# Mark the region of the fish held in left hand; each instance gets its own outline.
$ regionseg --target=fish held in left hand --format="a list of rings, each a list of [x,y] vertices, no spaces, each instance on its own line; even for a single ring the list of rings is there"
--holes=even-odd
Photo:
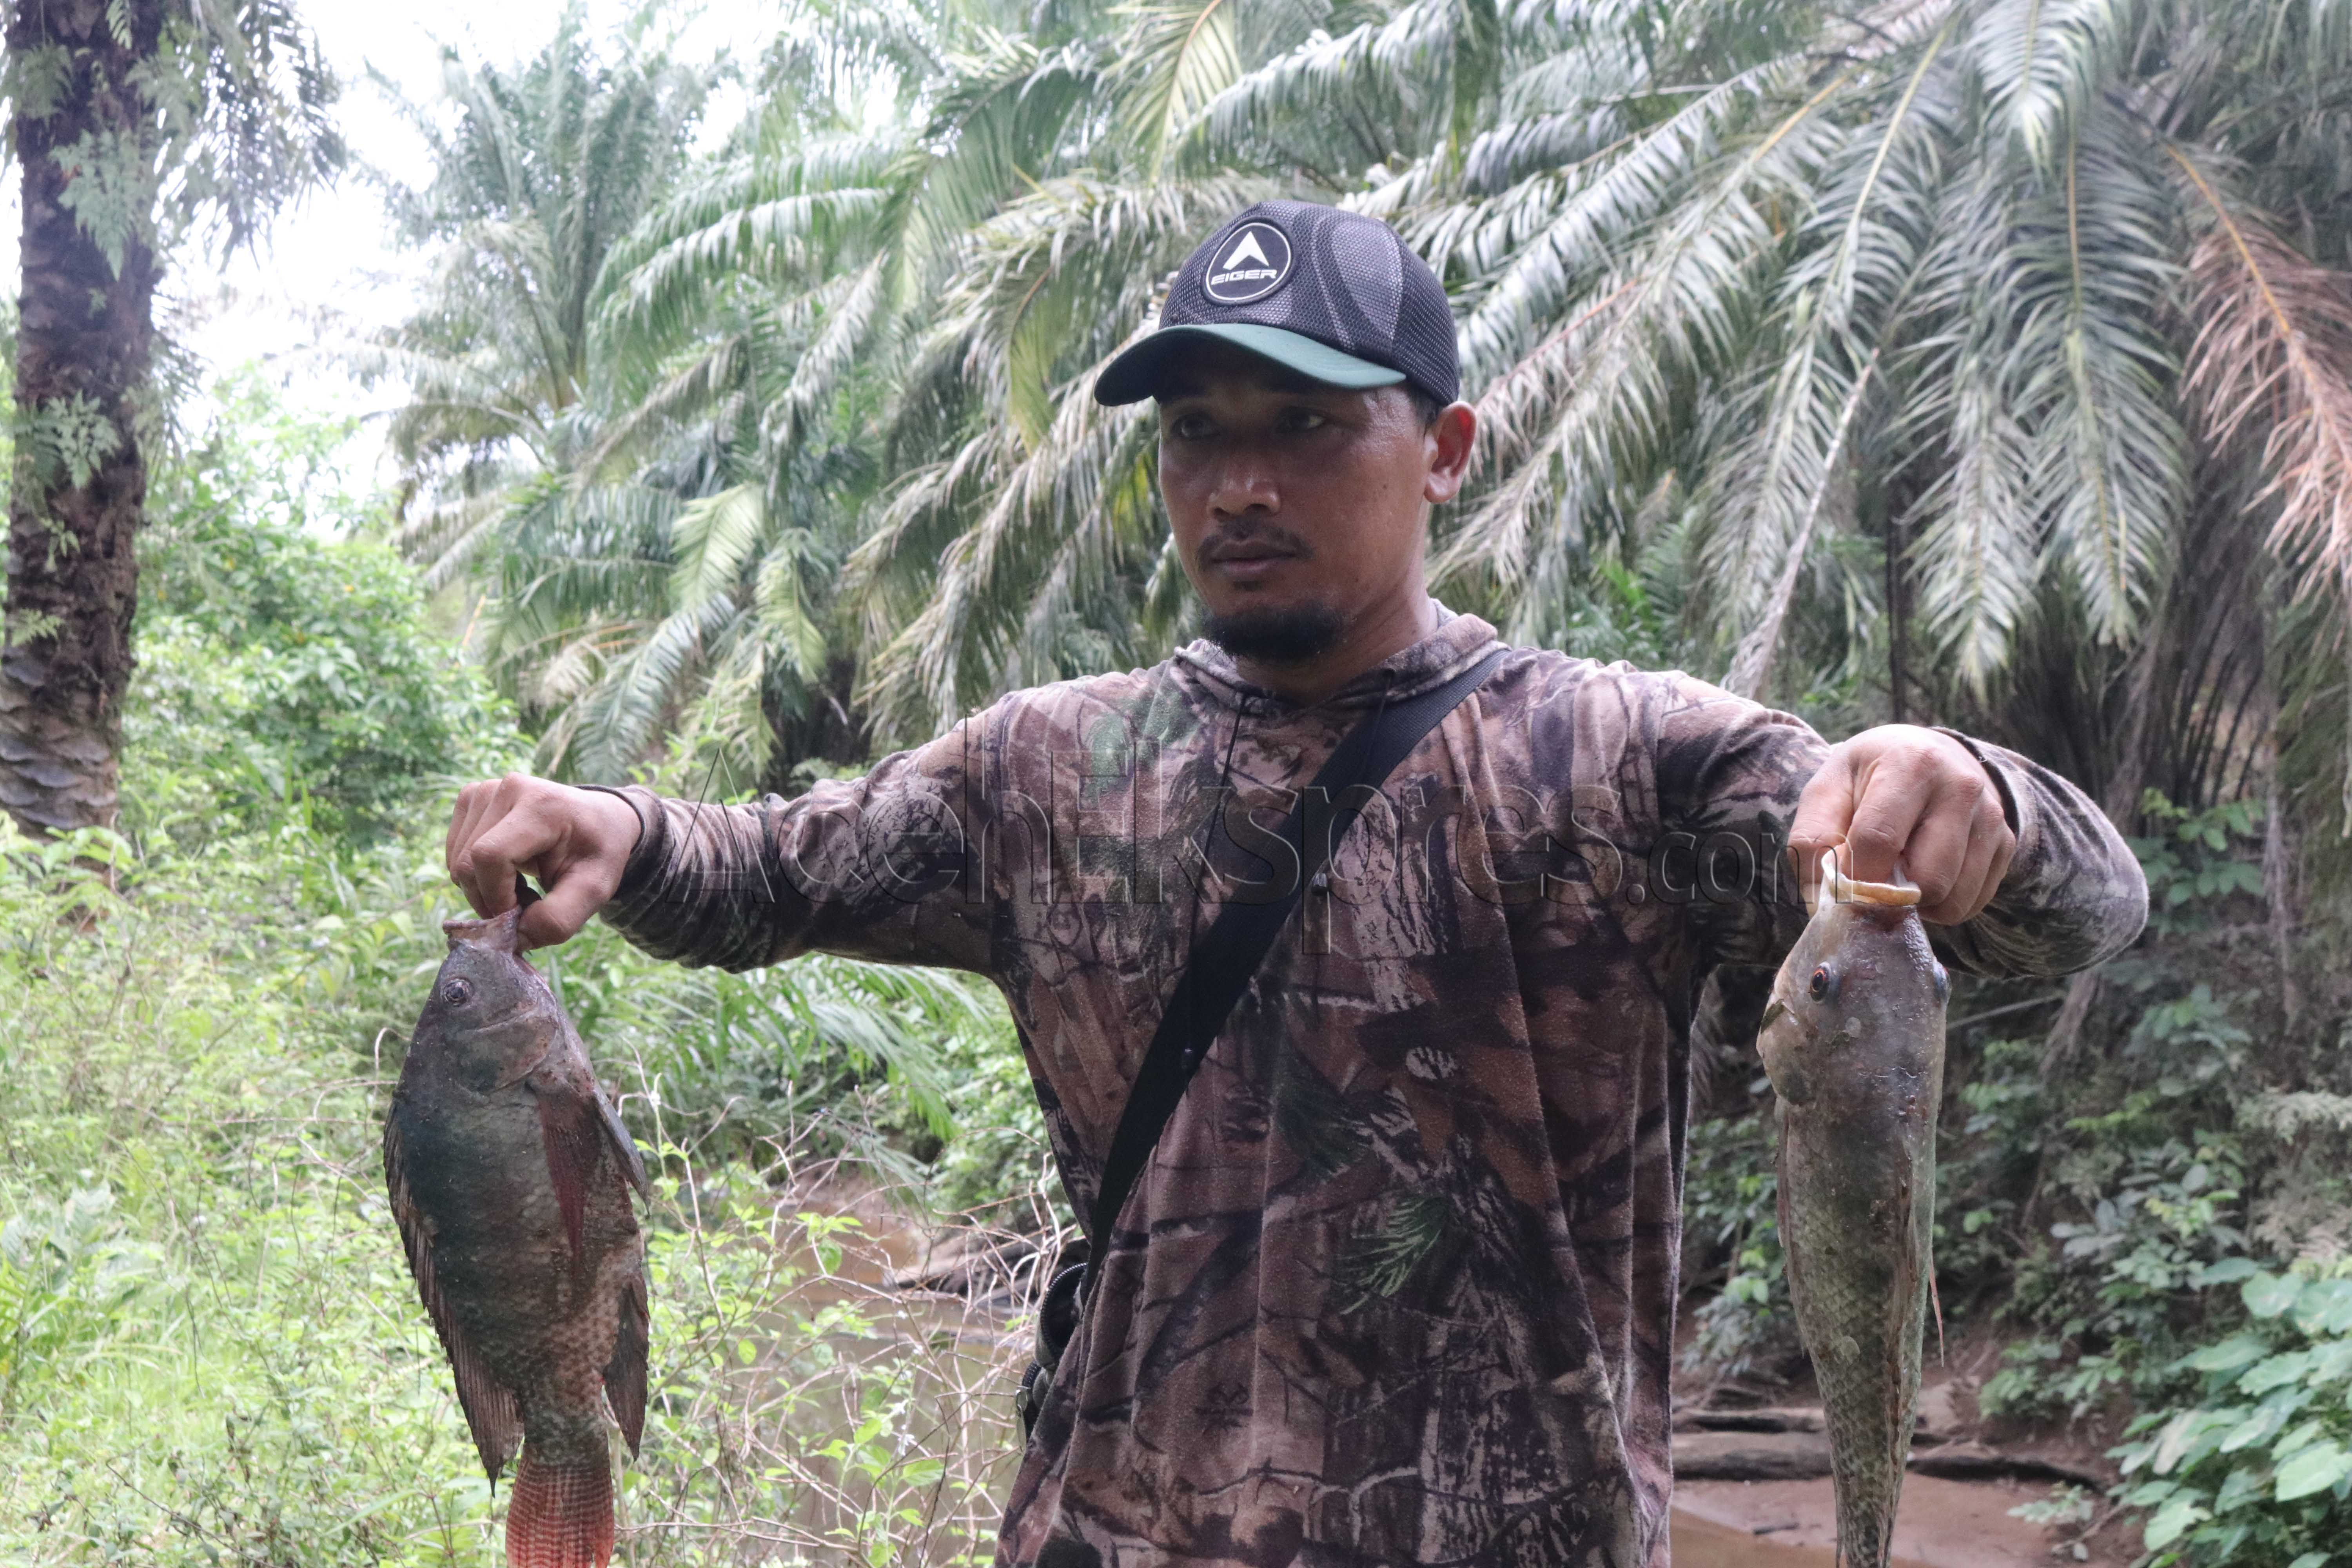
[[[644,1246],[629,1190],[645,1191],[646,1171],[633,1141],[594,1079],[582,1042],[544,980],[521,956],[518,907],[490,920],[446,921],[449,950],[419,1021],[385,1120],[383,1158],[391,1202],[419,1293],[443,1344],[474,1442],[493,1484],[520,1448],[506,1533],[510,1568],[605,1568],[615,1542],[606,1403],[634,1456],[640,1443],[646,1396],[648,1321]]]

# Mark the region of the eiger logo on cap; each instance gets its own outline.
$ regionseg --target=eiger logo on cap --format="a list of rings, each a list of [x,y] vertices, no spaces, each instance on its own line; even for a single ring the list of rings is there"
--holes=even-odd
[[[1252,302],[1271,294],[1285,283],[1292,272],[1293,252],[1286,236],[1270,224],[1254,221],[1244,225],[1223,240],[1203,279],[1202,289],[1210,300],[1234,306]]]

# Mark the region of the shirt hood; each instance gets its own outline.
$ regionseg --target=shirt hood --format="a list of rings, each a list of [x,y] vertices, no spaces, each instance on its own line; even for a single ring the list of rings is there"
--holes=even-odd
[[[1406,700],[1452,679],[1500,645],[1495,627],[1476,616],[1456,614],[1433,599],[1438,623],[1431,635],[1353,679],[1315,706],[1342,709],[1359,709]],[[1253,711],[1300,709],[1303,705],[1244,678],[1231,654],[1207,639],[1197,639],[1175,652],[1174,660],[1199,678],[1209,693],[1223,705],[1234,708],[1245,700]]]

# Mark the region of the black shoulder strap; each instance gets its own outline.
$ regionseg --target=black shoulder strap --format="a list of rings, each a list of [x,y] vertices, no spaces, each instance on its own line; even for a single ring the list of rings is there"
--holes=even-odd
[[[1105,1163],[1088,1234],[1097,1258],[1107,1252],[1109,1231],[1189,1082],[1307,889],[1323,875],[1335,846],[1367,803],[1357,786],[1378,787],[1436,725],[1485,681],[1507,650],[1498,649],[1438,687],[1381,710],[1345,736],[1285,819],[1278,832],[1297,855],[1296,875],[1270,900],[1226,903],[1196,945],[1140,1065]]]

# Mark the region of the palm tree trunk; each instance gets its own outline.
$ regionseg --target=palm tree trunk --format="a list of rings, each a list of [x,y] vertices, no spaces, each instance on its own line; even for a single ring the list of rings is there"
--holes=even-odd
[[[147,490],[142,429],[154,423],[149,372],[157,266],[152,245],[152,181],[141,123],[149,117],[131,75],[156,48],[163,19],[163,0],[15,0],[5,36],[14,77],[12,135],[23,180],[20,316],[16,363],[16,453],[10,490],[5,643],[0,643],[0,803],[26,832],[58,832],[114,820],[122,700],[132,665],[129,638],[136,599],[135,535]],[[109,26],[109,10],[128,26],[121,36]]]

